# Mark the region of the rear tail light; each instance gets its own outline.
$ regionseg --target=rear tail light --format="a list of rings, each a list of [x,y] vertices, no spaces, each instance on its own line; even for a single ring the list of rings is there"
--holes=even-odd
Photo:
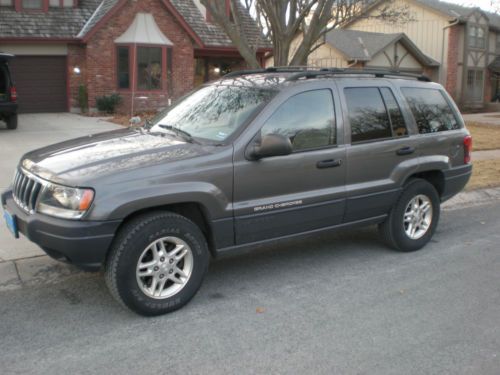
[[[17,91],[15,87],[13,87],[15,86],[11,87],[10,92],[10,98],[11,102],[17,102]]]
[[[472,143],[472,138],[469,134],[468,136],[465,136],[463,141],[464,149],[464,163],[467,164],[471,163]]]

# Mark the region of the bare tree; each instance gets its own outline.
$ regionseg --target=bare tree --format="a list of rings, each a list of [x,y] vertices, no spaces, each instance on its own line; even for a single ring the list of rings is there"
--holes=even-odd
[[[224,30],[250,67],[255,68],[260,66],[256,56],[256,51],[261,44],[262,40],[251,40],[245,27],[242,12],[249,12],[260,27],[263,33],[263,37],[271,41],[274,52],[274,66],[301,65],[306,65],[309,54],[319,47],[323,36],[330,31],[357,18],[366,17],[375,18],[391,22],[403,23],[412,20],[407,6],[397,6],[391,1],[386,2],[369,15],[364,12],[373,0],[230,0],[231,15],[226,12],[226,0],[201,0],[217,24]],[[292,52],[292,46],[294,40],[299,42]],[[299,34],[302,38],[296,39]]]

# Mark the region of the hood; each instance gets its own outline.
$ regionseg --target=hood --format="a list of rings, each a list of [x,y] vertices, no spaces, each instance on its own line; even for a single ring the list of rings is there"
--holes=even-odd
[[[127,129],[91,135],[56,144],[27,153],[22,160],[22,166],[29,171],[45,179],[63,183],[72,178],[84,179],[88,177],[94,178],[123,171],[201,156],[209,153],[209,147],[187,142],[175,137],[164,134],[153,134],[142,130]]]

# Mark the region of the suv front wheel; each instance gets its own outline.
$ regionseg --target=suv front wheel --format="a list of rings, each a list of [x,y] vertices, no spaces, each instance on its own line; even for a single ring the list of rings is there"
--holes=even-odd
[[[425,180],[419,179],[412,179],[405,187],[398,200],[385,221],[379,225],[379,231],[384,241],[390,246],[397,250],[407,252],[419,250],[429,242],[433,235],[438,224],[440,212],[440,201],[439,196],[434,186]]]
[[[117,235],[112,247],[105,266],[105,278],[112,295],[126,307],[142,315],[151,316],[164,314],[176,310],[188,302],[196,293],[200,287],[208,267],[209,257],[208,247],[204,235],[196,225],[185,217],[169,212],[155,212],[139,216],[124,225]]]

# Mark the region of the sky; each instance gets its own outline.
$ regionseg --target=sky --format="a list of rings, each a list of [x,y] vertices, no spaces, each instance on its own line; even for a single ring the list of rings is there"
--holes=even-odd
[[[500,0],[473,0],[475,1],[467,0],[445,0],[445,1],[458,4],[461,5],[473,7],[479,7],[487,11],[491,11],[491,12],[500,10]]]

